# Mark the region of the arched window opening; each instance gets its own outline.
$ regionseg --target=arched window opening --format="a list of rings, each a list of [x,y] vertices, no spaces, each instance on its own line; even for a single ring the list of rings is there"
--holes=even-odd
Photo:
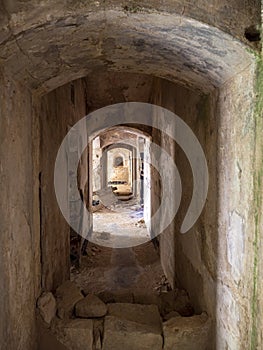
[[[114,160],[114,167],[122,167],[124,165],[123,158],[122,156],[117,156]]]

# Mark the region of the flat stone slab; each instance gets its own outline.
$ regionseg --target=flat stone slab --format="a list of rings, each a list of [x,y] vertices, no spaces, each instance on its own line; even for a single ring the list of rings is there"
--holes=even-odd
[[[144,324],[135,322],[121,318],[113,316],[106,316],[104,326],[104,336],[102,350],[158,350],[162,350],[163,340],[162,335],[149,325]]]
[[[76,319],[68,320],[70,319],[58,322],[53,330],[55,334],[57,339],[70,350],[93,350],[93,321],[86,319]]]
[[[66,281],[65,283],[58,287],[56,291],[57,305],[57,313],[58,317],[62,319],[64,318],[71,317],[73,313],[75,305],[77,302],[84,298],[80,290],[74,283],[70,281]]]
[[[114,304],[108,304],[108,315],[113,316],[120,319],[129,321],[137,323],[145,326],[145,330],[148,327],[149,330],[161,334],[162,332],[162,326],[161,319],[157,305],[142,305],[138,304],[120,303],[116,303]]]
[[[203,314],[190,317],[182,317],[180,316],[172,318],[163,324],[164,344],[164,350],[173,350],[177,349],[184,350],[209,350],[209,344],[208,337],[210,329],[210,321],[207,315],[204,312]]]
[[[88,294],[85,298],[79,301],[75,306],[75,313],[77,317],[88,318],[96,318],[105,316],[107,312],[107,305],[96,296],[92,294]]]

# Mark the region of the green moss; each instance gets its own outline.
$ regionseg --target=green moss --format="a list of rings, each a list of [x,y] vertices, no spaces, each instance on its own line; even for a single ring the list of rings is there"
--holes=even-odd
[[[262,114],[263,108],[263,62],[262,57],[257,54],[255,54],[257,62],[256,79],[256,85],[255,89],[256,93],[256,99],[254,111],[255,130],[254,153],[254,177],[253,181],[254,193],[254,210],[255,234],[253,243],[254,249],[253,278],[252,310],[252,326],[250,348],[252,350],[257,350],[258,324],[257,314],[258,306],[258,281],[259,277],[258,272],[259,250],[260,229],[260,225],[262,218],[262,191],[263,169],[263,118]]]

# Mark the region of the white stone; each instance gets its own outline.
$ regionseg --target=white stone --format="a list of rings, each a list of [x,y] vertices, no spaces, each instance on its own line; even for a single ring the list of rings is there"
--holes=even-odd
[[[236,282],[238,283],[240,279],[243,272],[244,252],[244,243],[245,239],[244,228],[244,220],[241,215],[235,211],[230,214],[229,220],[229,226],[227,234],[227,255],[228,261],[231,266],[233,276]]]

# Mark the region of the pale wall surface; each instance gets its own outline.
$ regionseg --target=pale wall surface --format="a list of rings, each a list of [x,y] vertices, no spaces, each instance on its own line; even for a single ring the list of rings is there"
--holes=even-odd
[[[33,231],[33,212],[32,208],[33,200],[33,174],[31,134],[32,109],[30,92],[7,76],[0,70],[0,118],[1,122],[0,129],[0,190],[1,194],[0,213],[1,222],[0,229],[0,246],[1,250],[0,259],[0,294],[1,298],[0,309],[1,318],[0,327],[0,348],[13,350],[18,349],[34,349],[36,336],[35,331],[35,291],[40,287],[36,285],[37,277],[35,272],[39,262],[39,247],[36,243],[40,234]]]

